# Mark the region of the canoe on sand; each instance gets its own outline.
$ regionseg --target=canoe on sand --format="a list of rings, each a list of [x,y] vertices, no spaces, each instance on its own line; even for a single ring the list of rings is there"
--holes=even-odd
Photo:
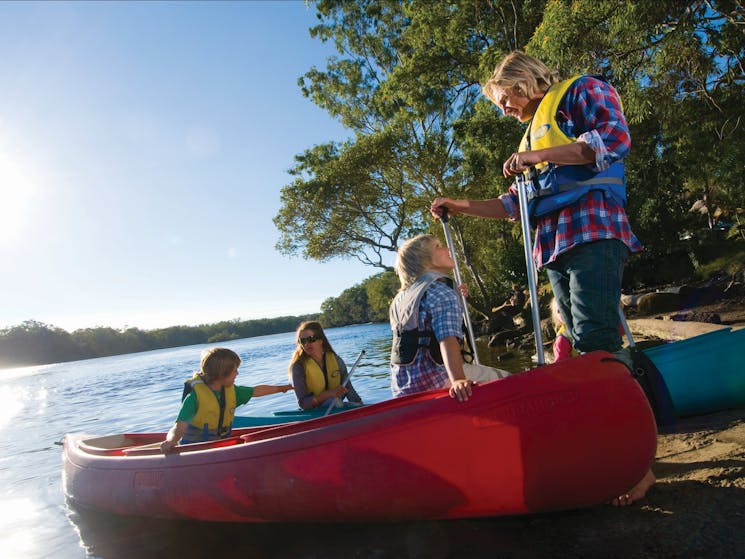
[[[523,514],[576,508],[603,503],[629,489],[642,478],[654,459],[657,434],[654,417],[641,388],[625,366],[601,351],[475,386],[473,396],[464,404],[450,398],[444,389],[378,403],[321,418],[275,426],[238,429],[230,439],[182,446],[176,454],[162,455],[154,446],[165,434],[96,436],[68,433],[63,443],[63,482],[65,494],[74,505],[120,514],[233,522],[265,522],[390,521],[408,519],[438,519]]]

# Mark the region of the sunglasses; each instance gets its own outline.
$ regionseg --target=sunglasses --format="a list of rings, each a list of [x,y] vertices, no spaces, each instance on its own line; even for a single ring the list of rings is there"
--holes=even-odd
[[[299,342],[301,345],[305,345],[322,339],[320,336],[312,335],[311,336],[299,338]]]

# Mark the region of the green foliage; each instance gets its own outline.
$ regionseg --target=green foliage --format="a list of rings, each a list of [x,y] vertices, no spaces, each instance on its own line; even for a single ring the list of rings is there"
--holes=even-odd
[[[745,247],[741,246],[733,253],[728,247],[723,251],[720,243],[720,250],[707,250],[708,259],[702,263],[696,271],[696,278],[702,280],[707,280],[714,274],[723,272],[730,276],[742,276],[745,271]]]
[[[739,207],[736,210],[734,215],[735,221],[730,229],[727,234],[727,239],[734,239],[740,241],[745,241],[745,208]]]
[[[21,366],[69,360],[75,360],[84,357],[84,350],[80,347],[69,333],[59,328],[35,321],[30,320],[16,326],[0,330],[0,367]]]
[[[742,207],[745,194],[741,186],[745,159],[745,108],[743,104],[745,81],[743,66],[745,55],[745,9],[741,3],[726,1],[693,1],[662,0],[655,2],[641,2],[609,0],[576,0],[572,2],[553,1],[548,3],[543,22],[536,30],[527,48],[530,52],[558,68],[566,75],[587,71],[600,73],[611,79],[622,95],[633,138],[632,156],[629,160],[629,186],[633,223],[647,244],[657,250],[695,222],[702,221],[712,230],[720,220],[732,221],[738,207]],[[641,158],[637,156],[641,144],[646,142],[648,147]],[[655,209],[645,208],[646,200],[655,198]],[[685,206],[696,214],[683,216],[680,209]],[[654,214],[660,214],[664,227],[655,222]]]
[[[362,284],[365,289],[367,294],[368,314],[369,321],[374,322],[385,322],[388,320],[390,303],[400,287],[400,283],[395,273],[388,271],[368,278]]]
[[[352,257],[385,270],[384,255],[395,251],[404,240],[418,233],[438,229],[428,211],[431,200],[437,196],[491,197],[507,188],[501,177],[501,160],[511,151],[521,132],[518,124],[499,118],[494,107],[481,102],[480,109],[473,109],[480,96],[480,82],[489,74],[498,56],[526,43],[541,17],[544,2],[524,2],[516,9],[513,2],[484,3],[476,0],[453,3],[414,1],[357,1],[322,0],[316,3],[320,24],[310,31],[313,36],[333,42],[340,56],[329,58],[325,69],[313,68],[300,79],[302,92],[348,127],[354,138],[343,143],[318,145],[296,157],[296,165],[289,171],[295,180],[282,189],[282,206],[274,221],[281,234],[277,247],[282,253],[320,260]],[[474,223],[463,221],[458,237],[475,305],[487,313],[493,297],[516,277],[511,257],[496,269],[485,267],[503,261],[493,249],[514,240],[513,226],[494,223]],[[352,302],[345,296],[329,300],[323,311],[330,321],[349,320]],[[491,250],[484,249],[481,240],[494,238]],[[487,146],[478,142],[488,131]]]
[[[382,255],[421,230],[441,234],[426,210],[434,196],[479,199],[497,196],[509,188],[501,173],[501,164],[516,147],[523,128],[513,119],[505,118],[480,95],[480,87],[504,54],[518,48],[537,56],[567,76],[585,72],[605,75],[621,94],[632,133],[632,150],[627,162],[630,223],[648,250],[630,262],[630,281],[651,276],[656,264],[677,253],[682,234],[705,227],[713,230],[726,221],[732,241],[743,237],[739,208],[745,207],[745,190],[741,187],[745,158],[745,124],[743,98],[745,55],[745,9],[740,2],[709,0],[638,2],[628,0],[462,1],[322,0],[315,3],[320,23],[311,34],[335,44],[339,56],[330,58],[325,69],[312,68],[300,81],[303,93],[348,127],[352,138],[339,146],[316,146],[298,157],[294,182],[283,190],[283,206],[275,220],[282,235],[279,246],[284,252],[322,260],[353,257],[382,268]],[[490,307],[502,300],[511,283],[526,283],[519,227],[512,223],[463,218],[452,220],[453,233],[473,308],[488,317]],[[328,302],[328,313],[336,320],[350,320],[352,295]]]
[[[326,299],[321,305],[322,315],[321,319],[324,325],[328,327],[371,322],[384,322],[388,320],[388,309],[393,298],[400,287],[397,276],[390,270],[368,278],[361,283],[345,290],[338,297]]]
[[[296,157],[297,165],[289,171],[296,178],[293,183],[284,187],[281,193],[282,207],[273,220],[281,234],[277,249],[286,254],[302,253],[306,257],[323,261],[335,257],[355,257],[367,264],[385,269],[384,254],[396,250],[400,239],[419,233],[422,215],[412,210],[413,202],[419,195],[412,184],[402,180],[400,145],[402,140],[396,130],[390,128],[381,132],[363,137],[360,141],[339,146],[331,144],[317,146]]]

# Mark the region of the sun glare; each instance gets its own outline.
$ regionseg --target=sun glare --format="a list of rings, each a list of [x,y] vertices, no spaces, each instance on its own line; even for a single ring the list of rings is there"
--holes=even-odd
[[[13,419],[23,410],[23,401],[19,399],[12,389],[7,386],[0,386],[0,430],[11,425]]]
[[[25,528],[32,525],[38,515],[38,510],[29,498],[10,498],[2,497],[0,501],[0,546],[5,557],[13,558],[28,557],[34,555],[40,539],[32,537]]]

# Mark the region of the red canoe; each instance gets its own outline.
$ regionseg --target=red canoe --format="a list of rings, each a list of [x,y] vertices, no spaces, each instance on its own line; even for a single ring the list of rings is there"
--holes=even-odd
[[[597,352],[474,387],[473,397],[463,404],[451,399],[445,391],[435,391],[374,404],[334,416],[278,426],[239,430],[236,437],[213,443],[186,445],[176,454],[165,456],[146,444],[163,440],[164,434],[94,436],[71,433],[65,437],[63,457],[65,494],[74,504],[119,514],[239,522],[298,521],[375,521],[458,518],[542,512],[601,504],[627,490],[642,478],[654,459],[657,435],[654,417],[643,393],[626,368],[606,353]]]

